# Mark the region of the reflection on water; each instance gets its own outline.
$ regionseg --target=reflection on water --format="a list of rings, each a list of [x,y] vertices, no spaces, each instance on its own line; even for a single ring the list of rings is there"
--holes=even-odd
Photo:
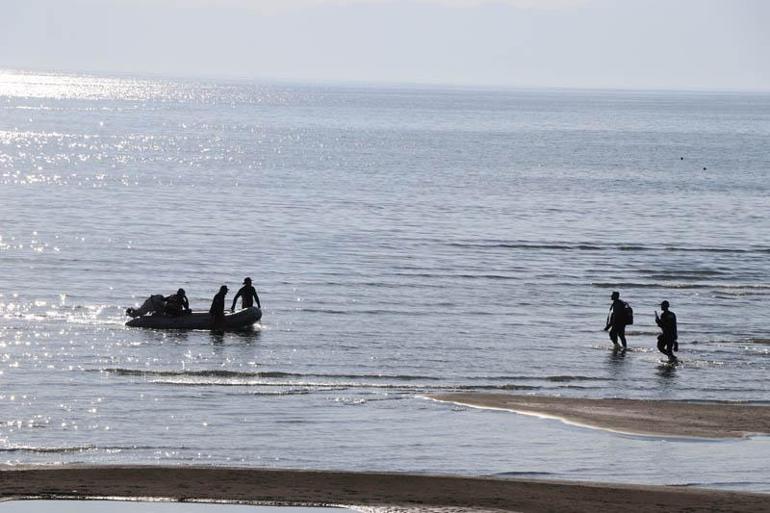
[[[261,335],[261,330],[257,328],[252,327],[246,329],[231,331],[211,330],[209,333],[212,344],[222,344],[226,342],[241,343],[246,343],[248,344],[257,342]]]
[[[221,344],[223,344],[225,340],[225,332],[221,330],[211,329],[210,334],[211,342],[216,345]]]
[[[661,360],[657,369],[657,375],[661,378],[659,382],[663,388],[671,388],[677,386],[677,370],[680,364],[679,362],[674,362]]]

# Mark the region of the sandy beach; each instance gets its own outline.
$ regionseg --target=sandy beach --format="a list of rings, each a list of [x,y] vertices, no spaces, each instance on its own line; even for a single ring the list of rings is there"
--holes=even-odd
[[[431,399],[476,407],[509,410],[516,413],[554,418],[573,424],[631,434],[678,437],[739,438],[757,434],[770,434],[770,407],[735,403],[692,403],[688,402],[620,399],[588,399],[479,393],[431,394]]]
[[[340,505],[380,507],[390,510],[471,511],[511,511],[524,513],[567,512],[579,513],[612,512],[660,513],[693,512],[770,512],[770,501],[767,495],[686,488],[579,483],[396,474],[247,469],[200,467],[165,467],[71,466],[54,468],[26,467],[0,471],[0,499],[41,498],[88,498],[111,497],[222,501],[256,504],[316,505]]]

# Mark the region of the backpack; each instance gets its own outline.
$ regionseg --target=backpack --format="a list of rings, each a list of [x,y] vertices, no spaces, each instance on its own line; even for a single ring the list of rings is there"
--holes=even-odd
[[[633,319],[633,310],[629,303],[625,302],[623,302],[623,315],[625,322],[626,325],[633,325],[634,320]]]

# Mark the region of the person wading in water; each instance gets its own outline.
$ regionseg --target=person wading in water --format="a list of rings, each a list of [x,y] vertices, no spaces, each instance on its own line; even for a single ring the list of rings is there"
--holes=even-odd
[[[620,292],[614,291],[611,295],[612,304],[608,316],[606,325],[604,331],[609,330],[609,337],[617,349],[621,347],[618,343],[619,338],[623,350],[627,349],[627,344],[625,334],[625,327],[633,322],[632,318],[628,318],[632,315],[630,308],[626,302],[620,300]]]
[[[673,312],[669,310],[669,302],[665,300],[661,303],[662,314],[659,316],[657,310],[655,313],[655,323],[662,329],[662,333],[658,337],[658,342],[657,347],[660,352],[667,355],[670,361],[674,361],[678,358],[674,355],[674,351],[678,349],[678,344],[677,321],[676,316]]]
[[[219,292],[214,296],[209,313],[213,319],[214,329],[222,329],[224,325],[225,313],[224,314],[225,306],[225,297],[228,291],[228,287],[224,285],[220,287]]]
[[[261,306],[259,298],[255,289],[252,285],[252,281],[250,277],[246,277],[243,282],[243,287],[241,287],[233,299],[230,311],[234,313],[235,306],[238,298],[242,297],[242,307],[243,309],[251,307],[254,305],[254,300],[256,300],[257,307],[261,309]]]

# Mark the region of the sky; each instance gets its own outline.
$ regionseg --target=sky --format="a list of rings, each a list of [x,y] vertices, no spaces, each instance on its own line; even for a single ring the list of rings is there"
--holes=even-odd
[[[762,0],[0,0],[0,68],[63,71],[104,72],[174,76],[240,78],[318,82],[408,83],[471,86],[717,90],[770,90],[770,1]]]

